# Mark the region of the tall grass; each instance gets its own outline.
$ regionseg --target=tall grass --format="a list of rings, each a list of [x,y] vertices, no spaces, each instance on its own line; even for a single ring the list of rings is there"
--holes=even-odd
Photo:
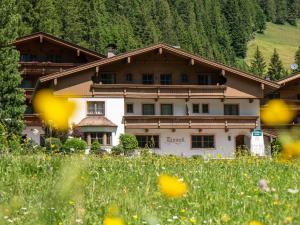
[[[179,224],[249,224],[249,221],[257,220],[267,224],[300,224],[300,193],[295,193],[300,187],[300,171],[299,164],[279,162],[269,159],[262,159],[248,158],[236,160],[216,160],[204,161],[200,159],[190,159],[170,157],[157,157],[139,158],[79,156],[52,156],[39,154],[23,156],[5,155],[0,160],[0,223],[29,225],[40,224],[101,224],[108,208],[112,206],[117,206],[126,224],[138,225],[143,224]],[[188,195],[182,198],[173,200],[167,199],[159,192],[157,185],[157,178],[160,173],[165,173],[183,178],[189,187]],[[264,192],[259,188],[258,183],[262,178],[267,180],[270,191]]]

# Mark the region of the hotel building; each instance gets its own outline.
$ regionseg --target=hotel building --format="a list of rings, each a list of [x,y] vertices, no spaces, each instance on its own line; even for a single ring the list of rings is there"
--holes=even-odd
[[[118,55],[110,54],[106,57],[77,47],[68,49],[73,58],[67,62],[83,57],[85,61],[79,61],[80,65],[75,65],[69,68],[65,67],[56,72],[47,74],[39,74],[35,87],[37,91],[44,88],[52,88],[56,96],[67,96],[78,104],[78,109],[69,121],[70,127],[74,125],[83,133],[86,140],[90,145],[96,138],[100,141],[103,147],[108,148],[118,144],[119,135],[125,132],[136,136],[140,147],[150,146],[157,154],[169,154],[186,156],[199,155],[209,155],[213,157],[219,154],[225,157],[234,157],[235,149],[242,145],[250,148],[251,131],[261,128],[260,121],[260,106],[262,98],[278,89],[280,85],[274,82],[260,78],[214,61],[203,58],[185,51],[179,48],[160,43]],[[35,41],[42,51],[48,51],[47,47],[42,45],[40,36]],[[30,138],[33,126],[29,123],[25,132]],[[66,47],[57,43],[56,47],[63,52]],[[42,126],[34,126],[41,130]]]

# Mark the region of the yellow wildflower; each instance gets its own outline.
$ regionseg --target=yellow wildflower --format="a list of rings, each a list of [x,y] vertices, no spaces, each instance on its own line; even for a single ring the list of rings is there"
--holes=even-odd
[[[137,220],[138,218],[138,216],[136,215],[131,216],[133,217],[133,219]]]
[[[122,219],[118,217],[106,217],[103,222],[103,225],[124,225],[124,223]]]
[[[249,225],[262,225],[264,224],[258,221],[254,220],[250,222]]]
[[[283,101],[278,99],[274,99],[274,100],[269,101],[267,105],[261,110],[261,118],[263,122],[267,125],[272,125],[270,126],[278,125],[287,124],[292,121],[296,114],[295,115],[295,110],[294,110],[287,104]]]
[[[58,225],[63,225],[63,223],[61,222],[59,222]]]
[[[231,218],[226,214],[224,214],[223,216],[222,214],[221,220],[226,223],[229,221],[230,221]]]
[[[294,219],[290,216],[285,219],[285,223],[291,223],[293,220]]]
[[[65,97],[58,97],[54,96],[52,91],[48,89],[46,89],[38,92],[35,97],[33,103],[36,112],[40,114],[41,119],[45,121],[48,125],[53,126],[58,129],[64,130],[68,129],[68,120],[72,115],[75,110],[75,103],[67,100],[69,99]]]
[[[192,224],[196,224],[197,222],[197,221],[193,216],[191,219],[190,217],[190,221]]]
[[[175,177],[173,177],[163,174],[162,173],[159,177],[159,186],[160,192],[164,194],[166,197],[173,198],[178,198],[182,196],[186,193],[187,193],[187,184]]]

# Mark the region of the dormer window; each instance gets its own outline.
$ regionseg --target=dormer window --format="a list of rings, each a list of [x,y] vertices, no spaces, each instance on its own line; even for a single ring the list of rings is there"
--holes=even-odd
[[[145,84],[153,84],[154,82],[154,78],[153,74],[143,74],[142,77],[142,83]]]
[[[104,115],[105,113],[105,106],[104,102],[97,102],[93,101],[91,102],[87,102],[87,111],[88,115]]]

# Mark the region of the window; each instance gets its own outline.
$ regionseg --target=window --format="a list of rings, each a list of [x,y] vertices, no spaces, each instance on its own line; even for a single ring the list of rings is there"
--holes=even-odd
[[[21,62],[29,62],[30,60],[30,56],[27,54],[21,54],[20,59]]]
[[[173,115],[173,105],[171,104],[161,104],[161,115]]]
[[[153,84],[154,83],[154,79],[153,74],[143,74],[142,77],[143,80],[142,81],[143,84]]]
[[[22,88],[34,88],[34,84],[33,80],[27,79],[23,79],[20,86]]]
[[[297,94],[297,100],[300,100],[300,94]]]
[[[111,132],[93,132],[89,133],[85,133],[85,140],[88,141],[88,136],[90,133],[91,139],[91,145],[94,141],[98,140],[98,142],[102,145],[111,145],[111,136],[112,138]]]
[[[155,115],[155,108],[154,104],[143,104],[142,107],[142,111],[143,115]]]
[[[224,107],[224,115],[239,115],[239,105],[237,104],[225,104]]]
[[[212,83],[212,75],[210,74],[199,74],[198,77],[198,84],[201,85],[211,85]]]
[[[187,83],[188,81],[188,75],[186,74],[181,74],[181,82],[183,83]]]
[[[209,112],[209,105],[207,104],[202,104],[202,113],[204,113],[208,114]]]
[[[268,98],[269,96],[269,99],[279,99],[280,97],[280,93],[276,92],[269,94]]]
[[[113,73],[102,73],[100,74],[101,80],[101,82],[104,84],[115,84],[116,82],[116,75]]]
[[[160,84],[163,85],[171,85],[172,83],[172,75],[170,74],[161,74],[160,77]]]
[[[133,81],[132,75],[133,74],[129,73],[127,74],[126,75],[126,81],[131,82]]]
[[[88,108],[88,114],[91,115],[103,115],[105,114],[104,107],[105,109],[104,105],[104,102],[87,102]]]
[[[134,113],[133,104],[131,103],[127,103],[126,106],[126,112],[129,113]]]
[[[212,135],[193,135],[192,138],[192,148],[214,148],[215,146],[214,140],[214,136]]]
[[[199,104],[193,104],[193,113],[200,113],[199,108]]]
[[[25,110],[24,114],[34,114],[33,106],[31,104],[27,104],[26,106],[26,110]]]
[[[138,142],[138,146],[141,148],[146,148],[144,147],[153,148],[159,148],[159,136],[157,135],[136,135],[137,140]]]

